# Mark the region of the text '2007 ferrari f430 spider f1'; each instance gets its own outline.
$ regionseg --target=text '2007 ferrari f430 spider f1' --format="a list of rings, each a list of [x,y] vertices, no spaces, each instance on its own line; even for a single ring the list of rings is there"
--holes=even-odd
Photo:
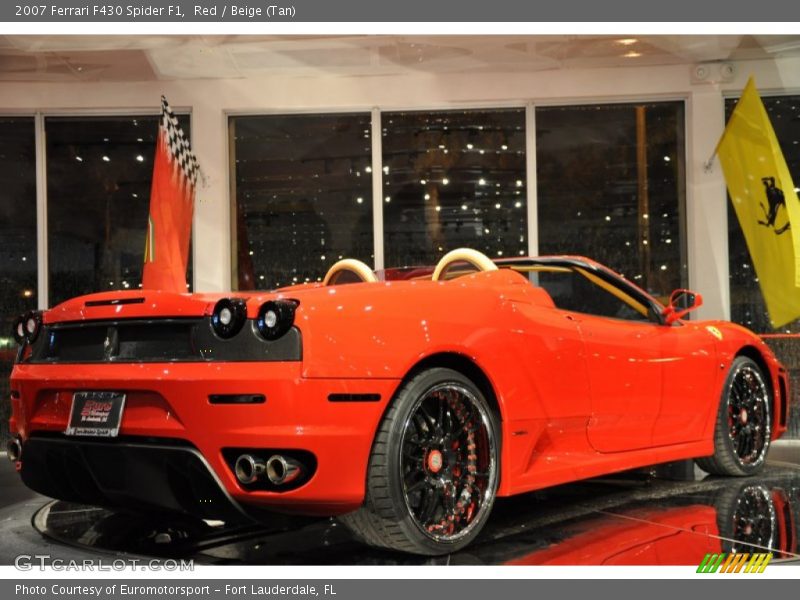
[[[699,295],[679,289],[665,306],[620,276],[591,260],[572,256],[493,260],[466,248],[447,254],[435,268],[395,269],[376,274],[357,260],[343,260],[333,266],[321,284],[306,284],[270,291],[221,295],[123,291],[88,295],[19,319],[14,329],[20,348],[12,376],[11,456],[28,486],[48,496],[83,503],[182,513],[224,520],[262,514],[264,510],[339,517],[359,538],[373,545],[430,555],[456,551],[472,541],[485,523],[496,498],[602,474],[691,457],[710,473],[743,476],[761,470],[770,444],[786,429],[788,386],[786,372],[759,337],[732,323],[685,321],[681,317],[701,303]]]

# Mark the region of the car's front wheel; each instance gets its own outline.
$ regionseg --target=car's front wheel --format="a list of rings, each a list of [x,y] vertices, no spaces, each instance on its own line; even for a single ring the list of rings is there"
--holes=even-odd
[[[368,468],[366,498],[361,510],[340,518],[358,537],[369,544],[417,554],[436,555],[457,551],[471,542],[484,525],[493,505],[499,478],[499,428],[496,415],[480,389],[461,373],[446,368],[433,368],[422,372],[404,384],[382,422],[373,445]]]
[[[763,468],[770,443],[772,394],[764,374],[758,364],[748,357],[739,356],[733,362],[725,382],[716,421],[714,436],[714,455],[696,460],[697,464],[704,470],[712,474],[735,476],[743,476],[755,474]]]

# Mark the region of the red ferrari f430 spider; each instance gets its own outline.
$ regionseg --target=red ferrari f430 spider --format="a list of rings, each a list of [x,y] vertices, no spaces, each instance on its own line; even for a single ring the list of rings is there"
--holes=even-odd
[[[645,465],[694,458],[709,473],[742,476],[761,470],[770,444],[786,429],[788,384],[786,372],[760,338],[734,323],[683,320],[702,301],[698,294],[678,289],[665,306],[621,276],[588,259],[564,256],[494,260],[466,248],[447,254],[435,268],[395,269],[376,274],[357,260],[342,260],[331,268],[323,282],[260,292],[174,294],[147,290],[99,293],[70,300],[50,310],[21,316],[14,329],[20,347],[11,380],[13,439],[7,448],[25,483],[40,493],[69,501],[155,511],[173,511],[209,519],[260,518],[264,510],[337,517],[368,544],[421,554],[445,554],[470,544],[485,524],[496,498]]]

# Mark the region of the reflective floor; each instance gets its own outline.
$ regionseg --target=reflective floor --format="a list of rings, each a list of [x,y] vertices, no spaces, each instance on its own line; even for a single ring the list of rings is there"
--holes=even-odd
[[[226,526],[207,522],[168,520],[59,502],[49,502],[36,512],[32,522],[48,544],[68,551],[192,558],[198,563],[239,564],[464,564],[571,565],[697,565],[707,552],[772,552],[775,560],[800,561],[800,467],[773,460],[761,476],[741,479],[707,477],[698,469],[684,468],[681,481],[654,478],[652,473],[630,473],[562,486],[509,499],[500,499],[485,530],[474,544],[460,553],[434,559],[380,551],[360,544],[334,519],[277,518],[267,526]]]

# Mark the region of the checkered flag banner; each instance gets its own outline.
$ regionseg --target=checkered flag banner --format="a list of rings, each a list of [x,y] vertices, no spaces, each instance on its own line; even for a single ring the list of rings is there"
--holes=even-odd
[[[202,176],[197,159],[191,149],[190,144],[171,109],[165,97],[161,95],[162,113],[160,127],[162,133],[165,137],[165,142],[169,155],[186,180],[194,188],[199,176],[202,180]]]
[[[142,284],[143,289],[153,289],[185,294],[187,289],[186,275],[188,264],[197,178],[203,184],[203,176],[189,143],[164,97],[161,97],[162,113],[155,150],[147,233],[145,245]]]

